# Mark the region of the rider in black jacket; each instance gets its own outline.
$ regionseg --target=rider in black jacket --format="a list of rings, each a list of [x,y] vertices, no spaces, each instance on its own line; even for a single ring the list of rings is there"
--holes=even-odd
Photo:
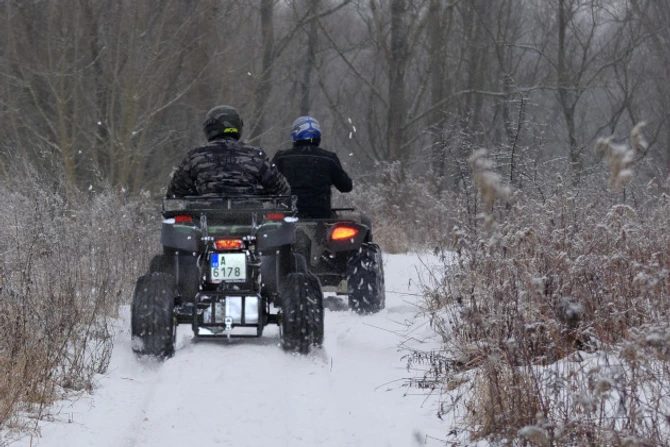
[[[167,198],[190,196],[215,195],[242,196],[247,195],[287,195],[291,192],[289,185],[284,177],[270,161],[262,149],[240,142],[243,123],[236,110],[229,106],[218,106],[209,111],[203,126],[208,140],[206,145],[191,150],[177,168],[168,187]]]
[[[352,188],[352,181],[342,167],[339,159],[335,153],[320,148],[321,133],[318,121],[310,116],[301,116],[294,121],[291,134],[293,142],[293,148],[286,150],[278,151],[272,161],[286,178],[290,185],[292,194],[298,197],[297,204],[300,216],[311,218],[327,218],[332,217],[331,204],[331,186],[335,186],[340,192],[350,192]]]

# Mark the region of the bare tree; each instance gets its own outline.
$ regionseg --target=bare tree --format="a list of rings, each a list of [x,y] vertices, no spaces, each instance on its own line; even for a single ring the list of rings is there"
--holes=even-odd
[[[375,161],[399,161],[407,173],[432,168],[439,188],[462,184],[471,150],[481,147],[493,149],[496,161],[508,171],[510,181],[520,187],[526,167],[560,152],[577,181],[590,166],[586,150],[598,134],[618,132],[636,119],[650,120],[650,154],[664,159],[662,173],[670,170],[668,96],[668,7],[662,2],[639,0],[613,4],[596,0],[394,0],[390,1],[338,0],[258,0],[256,9],[241,0],[165,1],[160,8],[132,1],[71,0],[34,2],[0,1],[0,90],[0,152],[5,161],[19,150],[45,169],[56,162],[70,183],[83,187],[107,182],[134,190],[161,187],[178,159],[201,138],[200,126],[203,113],[218,102],[239,106],[252,139],[271,148],[279,144],[292,114],[316,113],[327,130],[329,145],[352,154],[351,165],[364,173]],[[548,143],[530,155],[525,152],[538,138]]]
[[[274,21],[273,17],[274,9],[274,0],[261,0],[260,9],[260,21],[262,40],[262,55],[260,73],[255,93],[255,98],[254,115],[255,121],[251,131],[251,140],[260,143],[263,134],[266,130],[265,116],[266,112],[266,105],[272,90],[272,72],[275,59],[275,50]]]
[[[446,155],[444,149],[445,143],[442,138],[446,122],[446,114],[447,104],[445,99],[447,92],[451,89],[449,77],[447,73],[447,57],[448,37],[452,19],[451,6],[445,7],[440,0],[430,0],[428,12],[428,24],[427,29],[429,45],[429,65],[431,89],[431,101],[430,126],[433,136],[432,167],[436,176],[440,178],[444,176],[445,172]]]
[[[407,5],[406,0],[391,0],[391,12],[390,49],[388,67],[389,73],[388,96],[389,100],[387,124],[387,141],[390,160],[401,160],[407,158],[407,153],[403,151],[404,124],[406,111],[405,92],[405,73],[408,60],[408,32],[406,23]]]
[[[307,27],[307,38],[305,62],[303,67],[302,92],[300,102],[300,115],[306,115],[310,112],[312,105],[312,97],[311,92],[312,76],[316,67],[316,55],[318,40],[318,21],[315,19],[310,21]],[[312,0],[310,3],[309,12],[310,16],[316,16],[319,11],[321,0]]]
[[[639,65],[645,62],[643,71],[637,75],[639,79],[651,78],[650,95],[644,98],[648,104],[656,105],[643,110],[651,117],[661,139],[660,143],[661,157],[665,163],[664,175],[670,172],[670,117],[670,85],[668,81],[668,73],[670,73],[670,54],[668,50],[670,43],[670,5],[666,2],[660,2],[645,0],[632,0],[631,2],[634,13],[640,19],[643,29],[649,37],[645,42],[650,51],[642,56]],[[630,99],[642,96],[644,92],[639,92]],[[651,55],[651,58],[646,58],[647,54]]]

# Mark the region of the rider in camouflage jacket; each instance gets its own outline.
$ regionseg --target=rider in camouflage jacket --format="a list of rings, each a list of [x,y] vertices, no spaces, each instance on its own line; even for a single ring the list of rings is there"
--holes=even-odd
[[[262,149],[248,145],[239,141],[243,123],[235,109],[228,106],[219,106],[209,111],[204,124],[204,128],[209,144],[190,151],[175,171],[167,191],[167,198],[213,194],[234,196],[249,195],[290,195],[290,188],[286,179],[269,160]]]

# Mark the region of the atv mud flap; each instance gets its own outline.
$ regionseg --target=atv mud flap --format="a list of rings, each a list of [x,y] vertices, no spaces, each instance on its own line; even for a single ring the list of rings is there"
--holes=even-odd
[[[348,294],[348,287],[346,279],[339,280],[339,284],[335,285],[324,285],[322,283],[322,290],[324,293],[324,308],[325,308],[331,311],[345,311],[349,309],[347,298]]]
[[[257,248],[261,255],[269,254],[271,255],[276,250],[281,247],[294,244],[296,239],[296,227],[294,222],[282,222],[279,224],[276,223],[264,224],[260,226],[256,235],[257,241]]]
[[[262,329],[266,322],[262,299],[258,294],[235,291],[235,293],[210,292],[200,293],[196,296],[196,305],[191,308],[190,320],[194,334],[199,337],[240,337],[258,336],[262,333]],[[239,327],[257,328],[256,334],[232,334],[232,330]],[[187,322],[183,320],[179,322]]]

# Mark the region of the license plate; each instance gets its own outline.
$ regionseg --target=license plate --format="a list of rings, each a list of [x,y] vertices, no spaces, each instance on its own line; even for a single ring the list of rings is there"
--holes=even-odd
[[[246,281],[246,255],[243,253],[212,253],[210,260],[210,275],[212,282],[242,282]]]

